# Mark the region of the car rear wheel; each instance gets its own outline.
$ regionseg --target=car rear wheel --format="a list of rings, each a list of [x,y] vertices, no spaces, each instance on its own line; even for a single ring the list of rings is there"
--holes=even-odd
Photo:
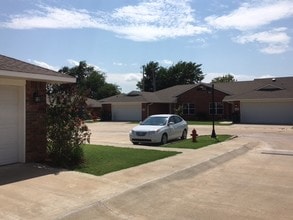
[[[187,130],[185,128],[182,133],[181,139],[183,140],[187,138]]]
[[[162,135],[161,142],[162,145],[167,144],[168,140],[168,137],[166,133],[165,133]]]

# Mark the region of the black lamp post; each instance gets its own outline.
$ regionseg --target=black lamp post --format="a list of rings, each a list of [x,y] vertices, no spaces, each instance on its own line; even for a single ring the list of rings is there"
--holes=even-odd
[[[214,93],[214,84],[212,84],[212,124],[213,122],[212,127],[212,131],[211,138],[216,138],[217,136],[216,137],[215,126],[215,108]]]

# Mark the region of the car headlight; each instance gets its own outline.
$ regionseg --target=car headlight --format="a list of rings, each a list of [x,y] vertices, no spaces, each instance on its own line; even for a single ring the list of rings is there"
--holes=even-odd
[[[149,131],[148,133],[149,135],[153,135],[157,132],[155,131]]]

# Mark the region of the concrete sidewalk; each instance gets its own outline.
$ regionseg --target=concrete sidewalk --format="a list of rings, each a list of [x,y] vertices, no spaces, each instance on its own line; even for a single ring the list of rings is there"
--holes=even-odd
[[[0,219],[52,219],[65,217],[70,218],[78,212],[95,204],[100,204],[104,201],[148,183],[154,182],[185,170],[199,173],[247,152],[248,150],[257,146],[259,147],[261,143],[249,139],[241,138],[237,138],[228,142],[220,143],[207,148],[203,148],[198,150],[176,149],[170,149],[174,151],[182,151],[182,153],[175,156],[112,173],[99,177],[71,171],[53,170],[49,170],[45,167],[40,167],[33,165],[16,165],[0,167],[0,174],[2,179],[1,171],[7,173],[14,173],[22,168],[23,179],[11,181],[7,185],[4,180],[0,188]],[[25,178],[25,172],[27,172],[29,178]],[[109,213],[105,213],[105,219],[107,219]]]

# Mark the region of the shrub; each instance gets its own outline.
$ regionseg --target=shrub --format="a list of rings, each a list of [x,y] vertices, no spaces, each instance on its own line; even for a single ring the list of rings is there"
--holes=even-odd
[[[49,159],[52,165],[68,168],[75,167],[82,163],[84,159],[83,150],[81,146],[85,141],[89,142],[90,133],[87,127],[81,119],[85,114],[86,108],[85,98],[77,93],[75,87],[71,85],[56,85],[48,87],[48,102],[47,115],[48,119],[47,124],[47,133],[48,143],[47,150]]]

